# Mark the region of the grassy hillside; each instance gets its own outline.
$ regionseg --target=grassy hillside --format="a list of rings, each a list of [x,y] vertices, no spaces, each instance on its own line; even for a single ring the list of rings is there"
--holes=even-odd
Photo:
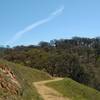
[[[2,98],[2,100],[4,99],[5,100],[20,100],[18,99],[23,100],[42,100],[42,98],[41,98],[32,84],[34,82],[44,80],[50,79],[51,77],[47,74],[43,72],[39,71],[35,69],[32,69],[28,67],[23,66],[16,64],[11,63],[3,60],[0,60],[0,64],[5,66],[5,65],[12,70],[16,77],[21,87],[21,89],[19,95],[14,95],[14,96],[9,93],[5,90],[4,89],[0,89],[0,98]]]
[[[66,78],[65,79],[60,81],[54,82],[53,82],[46,84],[46,85],[55,89],[61,93],[64,94],[62,95],[70,98],[72,99],[70,100],[100,100],[100,92],[96,90],[86,86],[78,83],[78,82],[71,80],[73,79]]]

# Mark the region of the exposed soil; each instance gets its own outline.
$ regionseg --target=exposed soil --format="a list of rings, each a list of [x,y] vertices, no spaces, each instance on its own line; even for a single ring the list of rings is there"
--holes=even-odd
[[[20,85],[15,76],[12,70],[8,68],[8,66],[0,64],[0,88],[3,90],[12,94],[18,94],[18,93],[20,86]]]

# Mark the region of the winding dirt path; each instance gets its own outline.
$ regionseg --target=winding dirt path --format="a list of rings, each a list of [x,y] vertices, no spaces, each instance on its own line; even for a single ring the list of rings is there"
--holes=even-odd
[[[45,84],[51,82],[62,80],[64,79],[62,78],[56,78],[52,80],[41,81],[39,82],[35,82],[33,83],[36,88],[38,92],[42,97],[44,100],[69,100],[69,99],[62,96],[62,95],[52,88],[46,86]]]

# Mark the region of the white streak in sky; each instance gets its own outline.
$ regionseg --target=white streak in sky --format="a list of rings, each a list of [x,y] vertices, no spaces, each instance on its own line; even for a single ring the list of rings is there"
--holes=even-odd
[[[62,13],[64,9],[64,6],[61,7],[61,8],[57,10],[50,14],[53,16],[55,16]]]
[[[61,7],[55,11],[50,14],[49,17],[46,18],[38,21],[28,26],[22,30],[16,33],[15,34],[6,44],[7,45],[11,45],[12,44],[24,35],[24,33],[28,32],[37,27],[52,20],[53,19],[57,16],[61,14],[63,12],[64,8],[64,6]]]

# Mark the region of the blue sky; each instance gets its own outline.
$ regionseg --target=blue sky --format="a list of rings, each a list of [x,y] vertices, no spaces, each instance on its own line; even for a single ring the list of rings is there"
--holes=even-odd
[[[12,46],[19,45],[23,45],[36,44],[40,41],[48,41],[54,39],[66,38],[70,38],[74,36],[89,37],[95,37],[100,36],[100,0],[0,0],[0,45],[6,45],[8,44]]]

